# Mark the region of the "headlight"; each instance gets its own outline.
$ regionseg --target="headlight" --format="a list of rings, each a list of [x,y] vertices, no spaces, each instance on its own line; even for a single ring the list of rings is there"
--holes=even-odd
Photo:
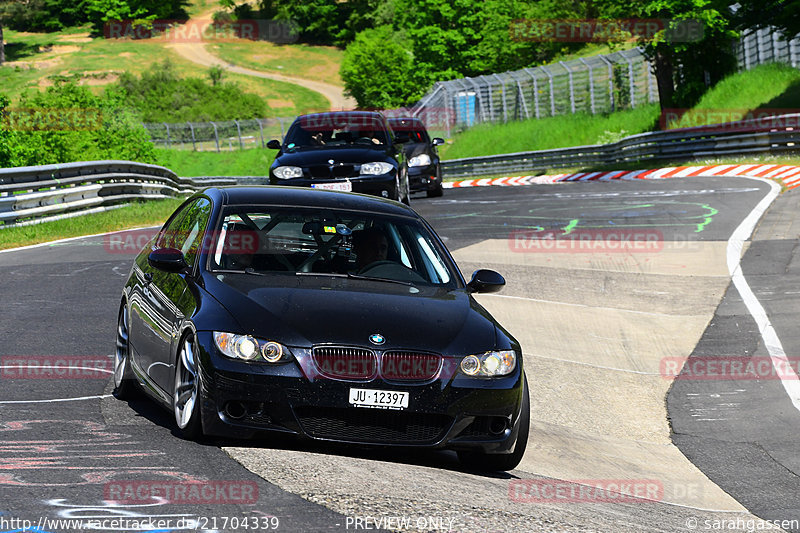
[[[288,179],[302,177],[303,173],[302,168],[293,166],[280,166],[275,168],[273,172],[276,177],[280,179]]]
[[[462,372],[470,376],[491,377],[508,375],[515,369],[516,363],[516,353],[512,350],[504,350],[506,351],[488,352],[481,355],[470,355],[462,359],[460,366]]]
[[[390,163],[382,162],[370,162],[361,164],[360,171],[360,175],[379,175],[389,173],[394,167]]]
[[[251,336],[222,332],[213,332],[216,347],[221,353],[230,358],[247,361],[252,361],[276,363],[288,361],[292,356],[290,350],[285,346],[276,342],[257,339]]]
[[[408,163],[409,167],[427,166],[431,164],[431,157],[427,154],[420,154],[411,158],[410,158]]]

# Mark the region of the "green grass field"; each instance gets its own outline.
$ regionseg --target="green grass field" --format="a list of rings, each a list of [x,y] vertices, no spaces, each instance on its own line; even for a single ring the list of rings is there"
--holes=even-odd
[[[583,145],[602,144],[616,141],[625,136],[652,130],[657,123],[659,115],[658,105],[649,105],[641,108],[604,115],[595,115],[581,114],[550,117],[542,119],[513,122],[498,125],[484,124],[476,126],[454,136],[441,150],[442,159],[451,159],[527,151],[550,149]]]
[[[277,152],[273,150],[260,148],[219,152],[195,152],[187,150],[162,149],[155,149],[159,165],[169,168],[182,177],[215,176],[267,176],[269,167]]]
[[[89,38],[88,30],[38,34],[26,33],[4,30],[8,62],[0,67],[0,90],[14,101],[25,91],[44,89],[60,77],[73,79],[97,92],[102,91],[105,86],[116,81],[123,70],[139,74],[168,58],[174,65],[176,72],[183,77],[208,77],[208,69],[182,58],[169,47],[169,43],[158,39],[136,40]],[[268,104],[267,117],[281,117],[322,110],[330,107],[327,99],[319,93],[294,84],[225,72],[223,80],[236,82],[245,90],[263,98]],[[256,46],[260,43],[245,41],[240,46]]]

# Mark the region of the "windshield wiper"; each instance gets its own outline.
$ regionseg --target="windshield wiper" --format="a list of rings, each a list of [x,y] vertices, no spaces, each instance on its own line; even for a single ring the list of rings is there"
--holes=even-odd
[[[388,278],[378,277],[366,276],[355,274],[348,273],[346,276],[350,279],[364,280],[371,281],[384,282],[404,285],[405,286],[415,286],[412,282],[405,281]]]
[[[366,276],[349,273],[344,274],[339,273],[309,272],[296,272],[296,275],[301,276],[321,276],[328,277],[345,278],[358,280],[382,282],[405,285],[403,286],[413,286],[415,285],[411,282],[387,278]]]

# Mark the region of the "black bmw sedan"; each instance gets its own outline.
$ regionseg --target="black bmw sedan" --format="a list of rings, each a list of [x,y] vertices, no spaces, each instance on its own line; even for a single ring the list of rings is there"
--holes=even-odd
[[[456,450],[462,462],[472,467],[499,470],[514,469],[525,451],[530,421],[528,393],[519,343],[471,296],[477,292],[495,292],[505,284],[499,273],[479,269],[467,284],[440,239],[417,213],[400,203],[359,194],[268,186],[208,189],[191,197],[174,213],[136,259],[125,286],[119,311],[114,375],[115,395],[121,399],[141,390],[173,413],[179,430],[188,439],[205,435],[257,438],[271,432],[307,439],[374,445]]]
[[[395,134],[403,140],[403,150],[407,160],[410,188],[411,192],[425,191],[428,197],[439,197],[443,195],[443,181],[439,156],[437,146],[444,144],[444,139],[437,137],[431,138],[421,119],[412,117],[398,117],[388,119],[389,124]]]
[[[378,112],[354,111],[309,114],[297,117],[288,130],[282,144],[276,140],[270,140],[267,147],[279,150],[270,168],[269,179],[270,184],[299,186],[369,194],[401,201],[408,204],[410,200],[408,170],[401,144],[396,143],[385,117]]]

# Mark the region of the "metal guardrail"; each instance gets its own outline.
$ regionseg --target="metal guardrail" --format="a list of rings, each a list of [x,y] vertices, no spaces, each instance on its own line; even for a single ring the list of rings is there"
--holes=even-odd
[[[800,113],[725,124],[638,134],[608,145],[594,145],[442,161],[442,173],[449,178],[471,177],[517,173],[533,174],[550,169],[573,167],[589,168],[630,162],[687,159],[731,155],[800,152]],[[35,222],[103,209],[136,199],[173,197],[191,193],[204,187],[243,184],[266,184],[266,176],[182,178],[167,168],[128,161],[95,161],[41,166],[0,169],[0,227]]]
[[[234,178],[215,178],[199,180],[179,177],[168,168],[128,161],[116,161],[112,160],[0,169],[0,228],[34,220],[38,222],[96,210],[143,198],[155,199],[179,196],[212,185],[233,185],[239,182]]]
[[[604,145],[591,145],[549,150],[524,152],[441,161],[443,175],[448,178],[457,178],[518,173],[534,174],[548,169],[607,166],[628,162],[688,159],[748,154],[775,154],[789,152],[800,152],[800,113],[731,123],[640,134],[627,137],[615,143]]]

